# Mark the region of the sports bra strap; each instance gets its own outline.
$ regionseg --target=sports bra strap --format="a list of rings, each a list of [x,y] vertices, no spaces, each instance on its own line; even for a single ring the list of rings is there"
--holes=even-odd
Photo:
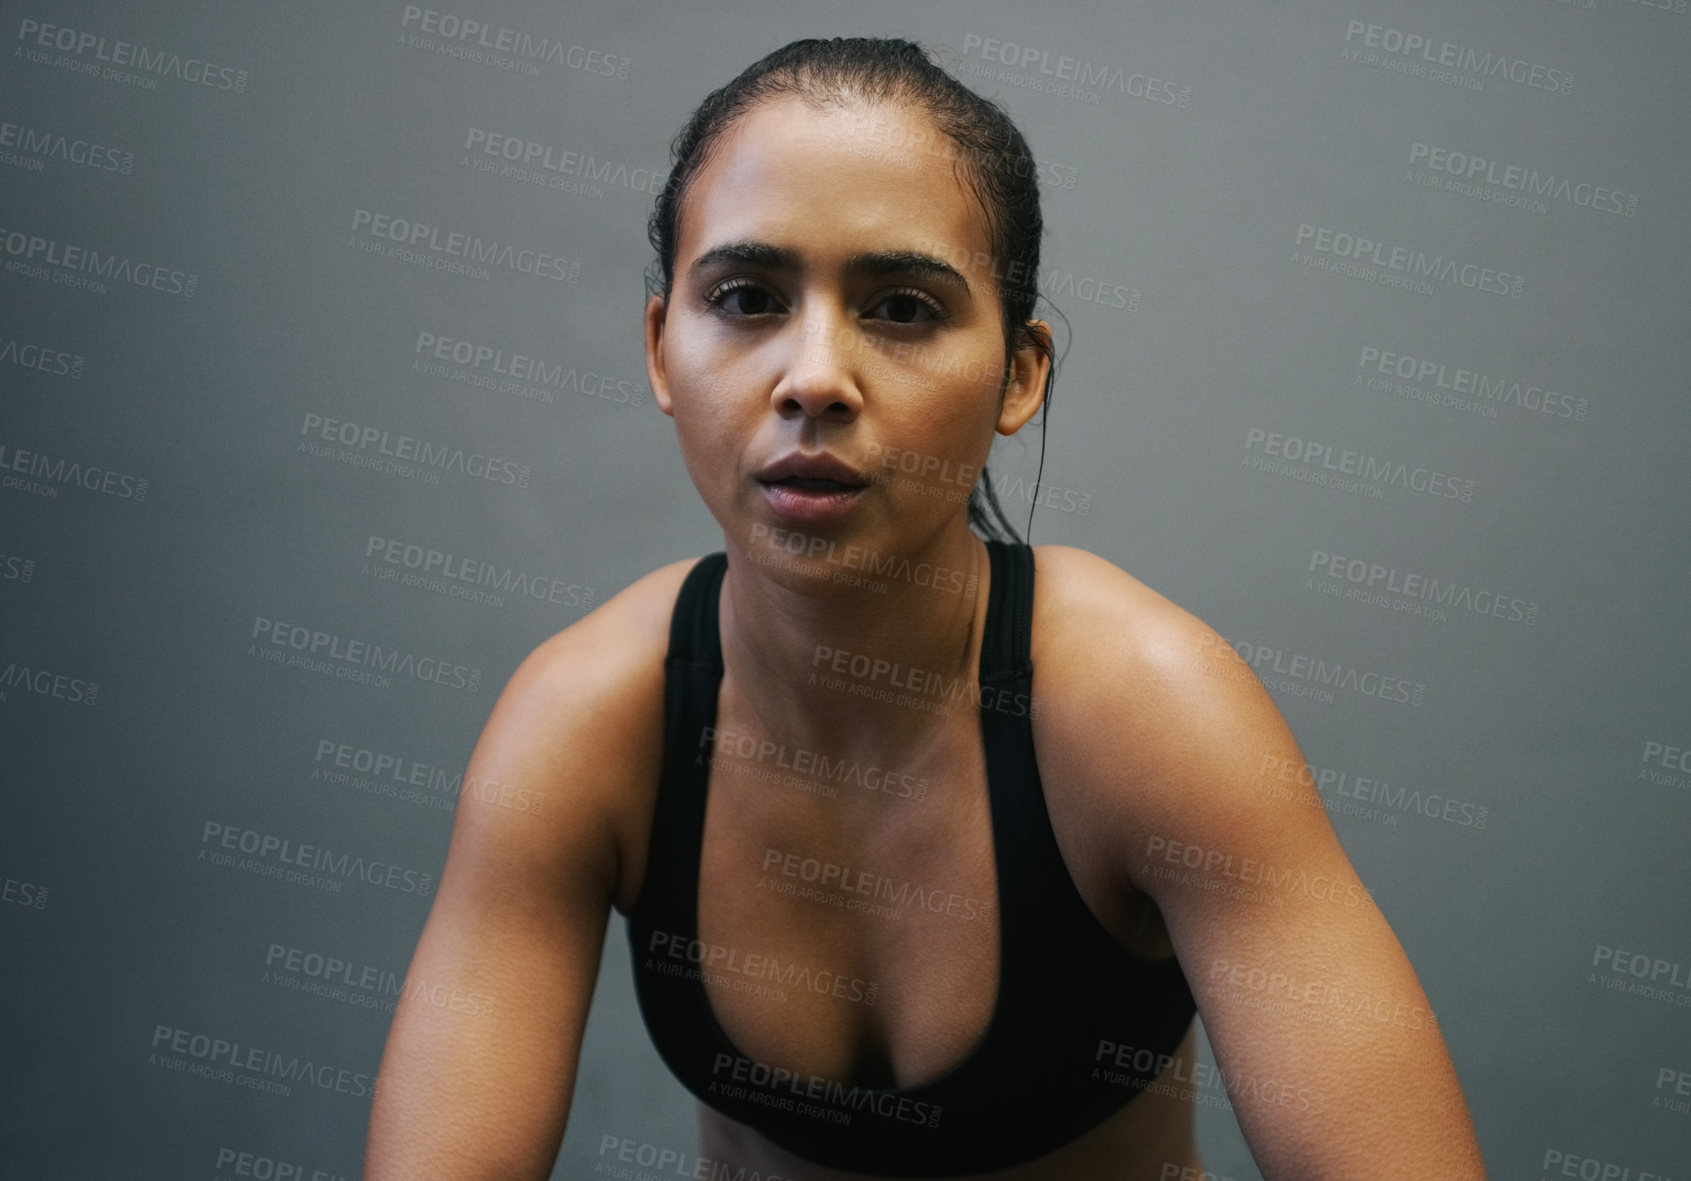
[[[671,618],[666,663],[694,669],[723,669],[717,611],[704,609],[716,605],[727,564],[727,554],[718,550],[700,559],[690,568],[679,592]]]
[[[991,565],[987,618],[980,659],[980,675],[983,680],[1018,676],[1030,669],[1031,631],[1031,612],[1023,606],[1032,599],[1034,575],[1031,547],[988,539],[986,543]]]

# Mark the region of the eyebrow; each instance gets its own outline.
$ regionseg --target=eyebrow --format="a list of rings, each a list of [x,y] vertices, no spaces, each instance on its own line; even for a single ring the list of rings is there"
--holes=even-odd
[[[960,272],[937,257],[916,251],[877,251],[855,254],[845,261],[845,270],[848,275],[881,276],[900,274],[913,274],[959,288],[966,293],[972,293],[967,280]],[[749,264],[773,270],[797,271],[804,268],[798,251],[759,241],[748,241],[717,246],[702,253],[689,268],[689,274],[696,274],[712,266],[727,263]]]

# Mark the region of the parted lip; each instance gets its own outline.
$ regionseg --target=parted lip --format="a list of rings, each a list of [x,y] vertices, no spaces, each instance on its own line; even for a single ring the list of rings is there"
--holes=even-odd
[[[832,480],[849,487],[864,486],[870,483],[868,476],[843,461],[825,452],[810,454],[794,451],[782,456],[761,470],[756,476],[760,481],[771,483],[794,477]]]

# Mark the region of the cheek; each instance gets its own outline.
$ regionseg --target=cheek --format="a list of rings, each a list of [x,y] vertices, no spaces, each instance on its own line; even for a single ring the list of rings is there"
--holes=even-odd
[[[677,414],[696,418],[711,412],[710,407],[719,402],[723,393],[732,385],[729,376],[733,371],[733,358],[722,350],[708,333],[691,326],[679,326],[666,339],[664,346],[665,367]]]
[[[671,388],[673,416],[680,445],[691,466],[696,462],[701,474],[707,476],[732,469],[732,457],[741,449],[742,441],[755,426],[744,421],[750,410],[745,399],[734,394],[744,386],[716,365],[690,367],[679,381],[672,377]]]
[[[905,374],[905,382],[912,411],[935,430],[959,433],[965,438],[982,430],[990,431],[997,418],[1000,372],[993,363],[977,361],[954,361],[943,371]]]

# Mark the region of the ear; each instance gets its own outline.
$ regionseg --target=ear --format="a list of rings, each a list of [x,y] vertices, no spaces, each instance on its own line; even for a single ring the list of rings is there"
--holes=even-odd
[[[648,378],[657,405],[664,414],[673,416],[672,402],[669,391],[662,348],[666,309],[666,305],[662,297],[654,295],[649,298],[644,315],[644,339],[645,361]]]
[[[1036,414],[1043,401],[1046,382],[1051,369],[1054,351],[1052,334],[1048,322],[1038,320],[1029,322],[1019,345],[1010,358],[1010,370],[996,428],[999,434],[1012,435]]]

